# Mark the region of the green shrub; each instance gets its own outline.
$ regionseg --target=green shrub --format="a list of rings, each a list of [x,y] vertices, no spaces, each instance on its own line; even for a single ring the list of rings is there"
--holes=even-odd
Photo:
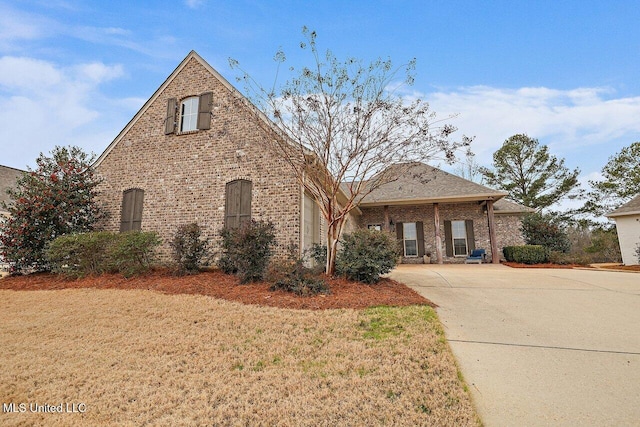
[[[312,260],[315,262],[316,266],[323,268],[323,272],[326,267],[327,259],[327,246],[318,244],[319,243],[314,243],[309,250],[309,254]]]
[[[172,250],[172,258],[176,265],[176,272],[181,275],[186,274],[193,274],[198,272],[201,264],[208,257],[208,242],[201,239],[201,229],[197,223],[190,223],[179,227],[175,234],[173,239],[170,243]]]
[[[382,274],[390,272],[396,266],[398,249],[396,240],[386,233],[374,230],[361,229],[343,236],[342,245],[337,255],[336,264],[336,272],[350,279],[369,284],[377,282]]]
[[[160,242],[160,240],[155,232],[129,231],[131,232],[119,233],[116,240],[110,250],[109,253],[110,264],[114,270],[122,274],[126,277],[142,274],[149,270],[155,257],[155,251]]]
[[[92,274],[100,274],[108,272],[118,272],[128,277],[146,272],[150,267],[156,247],[160,242],[155,233],[151,232],[136,232],[123,233],[97,232],[64,235],[57,238],[48,245],[46,252],[46,257],[53,271],[71,277],[81,277]]]
[[[521,246],[507,246],[503,248],[503,253],[507,261],[528,264],[536,264],[548,262],[549,256],[548,250],[543,245],[523,245]]]
[[[272,291],[281,290],[294,293],[301,296],[307,296],[330,293],[329,285],[319,276],[317,269],[305,266],[305,259],[298,256],[297,246],[293,245],[289,247],[289,256],[285,259],[272,262],[269,267],[266,278],[272,284],[269,289]]]
[[[217,265],[227,274],[237,274],[240,278],[241,283],[245,283],[262,280],[272,254],[275,241],[275,226],[269,221],[257,221],[253,220],[236,229],[222,229],[219,233],[222,239],[221,249],[221,256]]]
[[[47,247],[45,254],[53,272],[76,278],[88,275],[97,275],[109,271],[109,250],[113,245],[117,237],[116,234],[108,232],[94,232],[90,233],[69,234],[61,236],[52,241]]]
[[[567,231],[566,226],[561,219],[550,214],[546,214],[535,213],[523,217],[521,230],[524,238],[527,245],[541,245],[545,247],[550,251],[567,252],[571,249],[571,245]]]

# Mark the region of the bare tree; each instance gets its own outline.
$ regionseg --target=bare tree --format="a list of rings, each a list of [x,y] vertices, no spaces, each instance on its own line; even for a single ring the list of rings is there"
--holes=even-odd
[[[460,142],[450,142],[450,136],[457,128],[438,119],[427,103],[419,99],[409,101],[401,96],[402,88],[414,82],[415,59],[400,68],[394,68],[391,60],[378,59],[366,65],[352,57],[341,62],[329,50],[322,56],[316,45],[316,33],[304,27],[303,32],[306,40],[300,47],[313,55],[313,65],[297,70],[290,68],[297,75],[278,89],[266,90],[244,71],[240,80],[244,81],[249,97],[277,126],[271,130],[280,134],[279,138],[271,138],[265,142],[268,147],[292,167],[299,182],[316,201],[327,223],[327,274],[334,274],[338,240],[348,215],[370,193],[381,186],[397,179],[404,174],[412,162],[430,160],[438,156],[449,161],[455,160],[455,151],[469,143],[467,137]],[[274,58],[280,63],[287,62],[284,53],[280,50]],[[236,60],[230,60],[231,67],[240,69]],[[402,70],[404,77],[401,82],[396,79]]]
[[[475,154],[471,150],[467,150],[465,154],[465,160],[461,160],[458,164],[454,171],[455,174],[465,179],[481,184],[483,184],[484,180],[481,171],[481,167],[475,159]]]

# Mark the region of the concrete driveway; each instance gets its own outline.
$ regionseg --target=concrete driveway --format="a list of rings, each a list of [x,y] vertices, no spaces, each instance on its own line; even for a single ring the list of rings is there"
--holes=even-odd
[[[391,277],[406,284],[439,305],[438,312],[449,342],[471,391],[477,409],[486,426],[536,426],[540,425],[593,426],[640,426],[640,273],[550,269],[514,269],[499,265],[400,265],[391,273]]]

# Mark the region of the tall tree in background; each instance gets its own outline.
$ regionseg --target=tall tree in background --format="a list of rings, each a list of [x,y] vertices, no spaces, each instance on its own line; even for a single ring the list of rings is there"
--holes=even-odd
[[[37,168],[24,173],[17,180],[16,187],[7,191],[12,201],[4,206],[11,215],[6,222],[0,223],[1,256],[12,264],[13,270],[22,271],[26,269],[47,270],[44,252],[47,244],[59,236],[68,233],[90,231],[102,216],[101,210],[96,201],[96,187],[100,182],[92,167],[94,156],[89,156],[77,147],[54,147],[49,158],[41,153],[37,160]]]
[[[316,33],[304,27],[302,32],[306,39],[300,46],[312,54],[312,65],[297,70],[289,68],[298,75],[288,81],[277,90],[266,90],[245,72],[243,78],[249,97],[278,126],[272,131],[280,135],[264,141],[265,146],[291,166],[299,182],[316,201],[327,223],[327,273],[334,274],[338,240],[348,215],[366,195],[382,185],[395,180],[407,171],[411,161],[427,161],[439,156],[450,161],[454,159],[456,150],[470,141],[466,139],[459,143],[450,141],[450,135],[457,129],[435,117],[428,104],[419,99],[410,102],[402,98],[399,91],[403,86],[412,84],[415,61],[411,61],[402,68],[395,68],[390,60],[379,59],[367,65],[356,59],[339,60],[328,50],[322,55],[316,45]],[[276,53],[276,60],[282,63],[287,59],[282,51]],[[238,61],[230,60],[232,67],[238,67]]]
[[[630,146],[623,148],[620,152],[609,158],[607,163],[602,170],[602,179],[597,181],[588,181],[592,189],[588,194],[586,203],[581,211],[598,216],[603,215],[615,209],[640,193],[640,142],[634,142]]]
[[[560,159],[550,154],[547,146],[540,145],[537,139],[528,136],[524,134],[516,134],[507,139],[501,148],[496,151],[493,156],[493,170],[486,168],[481,168],[481,172],[485,178],[488,185],[508,192],[510,199],[539,211],[548,208],[565,198],[573,199],[581,195],[578,179],[579,171],[578,167],[571,172],[564,164],[564,159]]]

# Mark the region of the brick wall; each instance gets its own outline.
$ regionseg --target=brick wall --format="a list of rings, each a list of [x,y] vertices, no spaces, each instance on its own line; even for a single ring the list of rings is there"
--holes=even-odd
[[[445,241],[444,220],[473,220],[475,243],[475,248],[484,248],[491,257],[491,249],[487,216],[482,207],[476,203],[460,203],[458,204],[439,204],[440,222],[440,232],[442,239],[442,254],[445,262],[463,262],[466,257],[446,257]],[[423,221],[425,253],[431,253],[434,261],[436,251],[435,240],[434,205],[408,205],[406,206],[389,206],[388,211],[389,218],[395,223],[414,222]],[[511,245],[524,244],[520,229],[520,218],[515,215],[495,215],[496,234],[498,247],[502,258],[502,247]],[[360,226],[365,227],[370,224],[384,224],[384,207],[367,207],[361,209],[363,214],[360,218]],[[422,261],[405,257],[404,262]]]
[[[202,228],[204,235],[218,242],[217,232],[224,224],[226,183],[236,179],[246,179],[252,181],[252,196],[251,213],[253,219],[272,220],[275,224],[278,243],[284,247],[292,240],[299,244],[299,226],[301,190],[288,166],[264,149],[265,132],[257,123],[258,118],[245,106],[228,107],[230,91],[196,59],[192,58],[96,167],[97,171],[105,180],[101,188],[101,201],[105,203],[111,217],[102,225],[105,230],[118,231],[123,191],[132,188],[144,189],[142,229],[146,231],[156,231],[164,242],[161,249],[162,258],[167,261],[169,253],[168,243],[179,225],[196,221]],[[179,101],[209,91],[213,91],[212,129],[195,131],[183,134],[163,134],[168,98],[176,97]]]

